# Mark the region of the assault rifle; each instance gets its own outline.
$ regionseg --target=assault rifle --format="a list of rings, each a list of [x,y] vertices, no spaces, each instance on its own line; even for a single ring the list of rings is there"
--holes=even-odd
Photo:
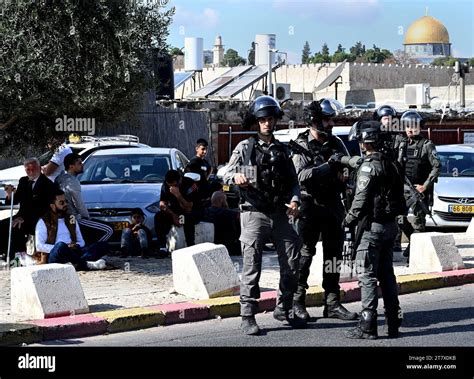
[[[412,183],[411,182],[407,177],[405,174],[404,178],[405,184],[408,189],[410,193],[410,197],[407,201],[407,205],[408,207],[412,207],[413,205],[417,204],[423,212],[424,213],[430,217],[434,224],[434,225],[438,226],[431,213],[429,209],[426,205],[423,200],[424,199],[424,195],[416,190]]]
[[[293,140],[291,140],[288,142],[288,146],[292,151],[306,156],[312,160],[314,159],[314,155],[308,150],[297,143]]]

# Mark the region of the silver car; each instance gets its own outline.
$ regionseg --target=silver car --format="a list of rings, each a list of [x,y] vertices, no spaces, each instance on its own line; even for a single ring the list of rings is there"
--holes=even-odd
[[[83,198],[91,217],[97,219],[111,223],[115,231],[110,242],[119,242],[121,230],[129,226],[132,208],[141,208],[145,215],[145,224],[155,237],[154,226],[154,216],[159,210],[160,193],[166,172],[172,168],[183,172],[189,160],[182,152],[174,148],[139,148],[131,149],[124,148],[98,151],[92,154],[85,160],[83,173],[80,177]]]
[[[474,214],[474,144],[454,144],[452,145],[441,145],[436,148],[442,165],[441,172],[438,182],[434,185],[434,196],[432,210],[433,217],[440,228],[453,227],[467,227]],[[435,226],[428,215],[426,218],[426,225],[431,227]]]

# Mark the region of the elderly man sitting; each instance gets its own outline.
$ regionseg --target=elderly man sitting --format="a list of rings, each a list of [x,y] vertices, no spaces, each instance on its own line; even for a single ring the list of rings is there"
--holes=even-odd
[[[40,162],[35,158],[28,158],[24,163],[26,175],[19,180],[18,188],[16,189],[12,186],[6,186],[6,205],[11,205],[12,192],[14,192],[13,200],[14,204],[19,204],[19,211],[13,218],[11,240],[12,238],[12,247],[10,251],[10,259],[13,258],[16,252],[24,252],[26,248],[25,244],[27,239],[27,235],[33,235],[37,221],[49,208],[49,198],[55,187],[53,183],[41,172]],[[10,223],[9,217],[7,219],[0,221],[0,255],[6,256]]]

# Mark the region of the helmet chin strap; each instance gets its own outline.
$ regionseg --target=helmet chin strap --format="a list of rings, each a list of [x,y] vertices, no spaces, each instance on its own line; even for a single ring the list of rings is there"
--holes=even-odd
[[[323,126],[321,121],[317,121],[317,125],[316,127],[312,125],[309,127],[314,130],[319,134],[324,137],[328,137],[332,134],[332,130],[328,130]]]

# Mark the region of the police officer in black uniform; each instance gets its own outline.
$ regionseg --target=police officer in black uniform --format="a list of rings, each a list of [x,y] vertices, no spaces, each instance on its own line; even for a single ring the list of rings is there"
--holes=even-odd
[[[258,124],[258,135],[239,143],[234,150],[224,177],[224,183],[239,185],[241,193],[241,241],[243,256],[240,297],[242,322],[240,327],[244,333],[250,335],[258,335],[260,331],[254,316],[258,311],[258,299],[260,295],[259,280],[261,272],[262,252],[266,244],[271,239],[276,247],[280,268],[280,281],[277,302],[273,315],[276,320],[288,322],[292,326],[297,328],[306,326],[306,321],[297,317],[293,311],[293,296],[297,287],[300,241],[295,225],[300,203],[300,191],[294,166],[289,156],[288,148],[275,139],[273,135],[277,121],[284,115],[278,103],[271,96],[260,96],[250,106],[249,113],[243,122],[248,127]]]
[[[424,126],[425,122],[423,118],[414,110],[409,110],[403,114],[399,122],[407,135],[396,139],[395,149],[398,153],[398,162],[404,169],[404,173],[416,190],[422,195],[426,208],[429,208],[432,196],[434,183],[436,182],[439,175],[441,166],[435,146],[432,141],[420,135],[421,130]],[[426,223],[425,219],[426,215],[420,206],[416,204],[412,206],[414,217],[413,224],[410,224],[405,216],[401,224],[401,228],[409,240],[412,233],[424,232]],[[411,196],[406,183],[405,188],[405,198],[408,204]],[[409,245],[403,254],[409,257]]]
[[[310,319],[305,304],[305,298],[312,259],[316,252],[316,244],[321,234],[323,250],[323,280],[322,285],[325,291],[325,306],[322,316],[347,320],[357,319],[357,314],[350,312],[341,305],[339,280],[344,238],[342,223],[344,216],[344,207],[342,202],[341,195],[345,190],[343,168],[340,161],[342,157],[348,155],[347,149],[341,140],[336,136],[332,135],[332,129],[334,125],[332,118],[336,113],[332,103],[327,98],[319,101],[313,101],[305,110],[305,119],[310,128],[298,136],[295,142],[310,154],[305,154],[295,149],[293,159],[302,191],[301,217],[299,221],[299,229],[303,242],[300,259],[298,289],[294,297],[294,308],[297,315],[302,318]]]
[[[350,139],[354,136],[359,141],[361,148],[365,153],[365,158],[357,173],[357,181],[354,198],[349,211],[344,220],[344,224],[350,227],[357,225],[356,250],[356,265],[361,291],[362,310],[359,323],[357,327],[348,331],[346,335],[348,338],[365,339],[374,339],[378,337],[377,326],[377,307],[378,303],[377,286],[377,281],[379,281],[384,301],[386,325],[389,337],[398,337],[398,329],[401,324],[401,311],[399,306],[397,285],[393,267],[393,244],[397,231],[396,216],[404,213],[406,208],[403,193],[403,181],[395,164],[389,157],[379,151],[381,147],[380,134],[381,123],[376,121],[362,121],[355,124],[351,132]]]
[[[395,145],[404,134],[404,130],[400,127],[400,123],[397,117],[397,112],[391,105],[382,105],[374,112],[373,117],[374,121],[379,121],[382,125],[382,131],[385,135],[387,143],[384,150],[385,154],[390,154],[390,158],[396,160],[398,156],[398,153],[395,149]],[[402,226],[401,224],[395,241],[393,250],[399,252],[402,250],[401,243],[401,230]],[[406,215],[401,215],[396,219],[401,223],[406,219]]]

